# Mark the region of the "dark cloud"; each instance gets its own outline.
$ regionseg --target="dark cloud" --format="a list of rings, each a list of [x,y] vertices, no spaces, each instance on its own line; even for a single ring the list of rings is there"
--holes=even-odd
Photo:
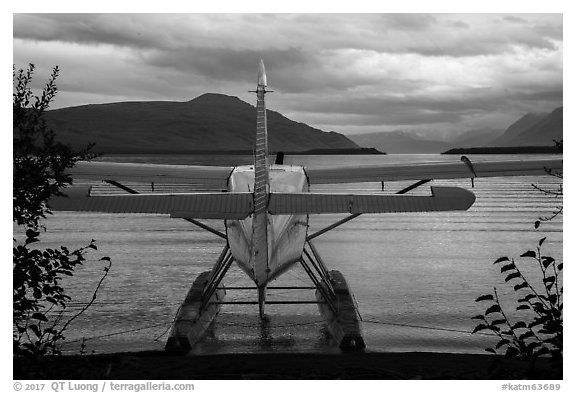
[[[181,72],[195,72],[214,81],[227,81],[244,82],[251,86],[256,80],[255,70],[260,59],[264,59],[269,75],[269,85],[282,93],[297,93],[328,90],[340,90],[375,83],[370,77],[361,73],[344,75],[343,70],[332,67],[325,63],[321,53],[300,48],[249,50],[251,49],[235,50],[220,48],[191,47],[176,51],[152,51],[141,55],[144,62],[149,65],[156,67],[177,69]]]
[[[471,27],[469,24],[462,21],[448,21],[447,24],[452,27],[459,29],[470,29]]]
[[[428,30],[438,23],[437,18],[430,14],[415,14],[382,14],[378,15],[377,22],[384,30],[421,31]]]
[[[294,68],[310,68],[316,59],[299,48],[260,50],[196,47],[188,47],[177,51],[154,50],[140,55],[145,63],[157,67],[173,68],[185,72],[195,71],[206,77],[219,80],[252,81],[256,79],[254,71],[257,67],[260,58],[265,59],[267,67],[279,71],[287,67]]]
[[[105,44],[127,47],[166,50],[182,50],[189,46],[200,47],[216,47],[232,49],[244,38],[243,49],[306,47],[316,50],[339,49],[367,49],[379,52],[398,53],[410,53],[441,56],[468,56],[503,53],[516,45],[538,48],[552,48],[551,40],[558,39],[561,32],[561,15],[551,15],[543,21],[529,21],[523,16],[507,15],[503,17],[490,14],[483,16],[482,23],[466,14],[457,19],[456,15],[400,14],[354,14],[350,15],[332,14],[277,15],[175,14],[14,14],[14,37],[44,41],[60,41],[98,45]]]
[[[519,102],[529,102],[534,101],[541,102],[558,103],[559,106],[563,101],[563,89],[561,85],[557,89],[551,90],[547,90],[535,92],[519,92],[514,95],[513,99]]]
[[[161,37],[148,29],[144,20],[140,17],[135,17],[131,15],[109,14],[15,14],[13,33],[15,38],[27,39],[41,41],[59,41],[80,44],[89,44],[96,45],[107,44],[128,47],[154,47],[162,43]]]
[[[443,124],[448,122],[458,124],[470,114],[453,112],[451,113],[429,112],[419,109],[413,110],[403,107],[392,110],[384,110],[378,114],[371,114],[359,116],[348,116],[345,114],[335,114],[329,119],[325,119],[325,124],[356,127],[373,126],[379,126],[381,127],[389,125],[396,127],[405,126],[418,126],[423,124],[432,125]]]
[[[349,125],[356,123],[360,125],[411,125],[455,122],[459,123],[472,116],[481,116],[504,111],[508,108],[525,107],[522,103],[533,102],[543,103],[551,108],[562,104],[562,87],[557,89],[526,93],[521,91],[507,90],[497,90],[490,88],[473,89],[465,94],[456,94],[444,97],[413,97],[402,98],[391,96],[353,98],[344,96],[338,97],[323,96],[314,102],[294,103],[290,109],[318,113],[333,114],[335,119],[340,120],[338,115],[342,115],[341,120]]]
[[[517,16],[507,15],[502,18],[502,19],[507,22],[522,24],[525,24],[529,22],[525,19]]]
[[[415,126],[457,124],[508,119],[505,113],[549,110],[562,104],[563,31],[562,14],[192,14],[13,14],[14,62],[25,64],[31,60],[47,68],[57,64],[63,69],[59,84],[63,104],[132,100],[186,100],[207,92],[218,92],[253,99],[246,91],[254,87],[258,60],[262,57],[267,65],[269,87],[276,91],[270,101],[275,110],[292,115],[296,119],[318,119],[319,124],[339,124],[351,130],[372,127]]]

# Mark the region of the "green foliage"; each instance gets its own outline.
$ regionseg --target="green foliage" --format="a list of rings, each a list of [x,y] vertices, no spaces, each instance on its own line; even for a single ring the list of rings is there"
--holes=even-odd
[[[63,195],[62,189],[73,181],[66,172],[79,160],[91,158],[88,153],[89,147],[82,151],[74,151],[68,146],[56,141],[54,132],[47,127],[43,116],[57,92],[55,81],[59,73],[58,66],[54,68],[50,78],[40,96],[34,95],[31,88],[34,65],[30,64],[27,70],[13,70],[13,220],[18,226],[17,232],[24,233],[23,240],[13,239],[13,332],[14,354],[19,355],[38,356],[60,353],[60,344],[64,337],[64,332],[70,323],[81,314],[94,302],[97,292],[108,273],[111,263],[108,257],[101,258],[107,265],[90,302],[79,312],[67,319],[63,317],[69,297],[62,285],[64,276],[73,276],[75,268],[84,263],[87,249],[97,249],[93,240],[85,247],[73,251],[65,247],[41,249],[36,247],[41,231],[46,229],[41,220],[51,213],[47,205],[48,198]]]
[[[509,357],[518,357],[532,360],[544,354],[549,355],[556,361],[562,361],[563,353],[563,289],[558,283],[563,267],[562,263],[558,263],[553,257],[542,255],[542,246],[547,238],[541,238],[536,250],[530,250],[521,255],[521,258],[529,259],[533,265],[537,265],[541,271],[542,279],[542,285],[535,287],[528,281],[513,259],[502,257],[496,260],[494,264],[500,267],[501,273],[506,275],[504,281],[512,285],[517,297],[516,311],[524,311],[525,319],[514,322],[504,310],[495,287],[492,294],[483,295],[477,298],[475,302],[483,302],[487,304],[485,312],[472,318],[481,322],[473,329],[473,334],[482,331],[490,331],[500,339],[494,347],[486,348],[487,352],[496,353],[501,349],[505,349],[505,355]]]
[[[504,310],[495,287],[492,294],[477,297],[476,302],[486,302],[487,306],[485,313],[471,318],[480,322],[473,330],[472,334],[483,331],[489,331],[500,339],[493,347],[486,348],[487,351],[495,354],[504,349],[506,357],[513,357],[530,360],[532,364],[539,357],[546,355],[557,365],[561,373],[563,358],[563,288],[559,283],[564,265],[553,257],[542,255],[542,249],[547,237],[539,239],[536,249],[524,252],[520,257],[528,261],[528,267],[533,266],[541,271],[540,285],[534,285],[528,281],[513,259],[505,256],[497,259],[494,264],[500,267],[500,272],[505,275],[504,281],[511,285],[517,297],[516,315],[522,315],[522,320],[514,322]],[[533,188],[546,195],[561,199],[563,195],[563,187],[561,183],[556,189],[544,188],[532,184]],[[542,223],[550,221],[563,213],[563,207],[561,202],[552,214],[540,218],[534,222],[535,229],[539,229]],[[545,168],[547,174],[563,180],[563,173]],[[554,141],[559,152],[562,153],[563,141]]]
[[[59,72],[58,66],[54,68],[49,80],[42,92],[41,96],[35,96],[30,86],[35,66],[31,63],[27,71],[13,69],[14,90],[13,95],[13,219],[17,224],[36,229],[40,226],[39,220],[51,213],[45,202],[52,196],[62,196],[62,188],[70,184],[72,180],[65,171],[73,166],[75,162],[94,157],[88,153],[91,146],[81,151],[74,151],[68,146],[56,140],[54,132],[48,128],[43,116],[57,92],[55,81]]]

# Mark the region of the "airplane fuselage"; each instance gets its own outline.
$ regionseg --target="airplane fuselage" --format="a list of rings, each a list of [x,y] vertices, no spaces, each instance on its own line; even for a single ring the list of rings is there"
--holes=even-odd
[[[301,257],[306,239],[308,224],[308,215],[272,215],[266,212],[267,228],[267,259],[256,258],[253,251],[256,244],[253,215],[243,220],[226,220],[227,237],[231,252],[239,267],[249,275],[259,287],[263,287],[271,280],[275,279],[295,264]],[[295,193],[308,192],[309,188],[306,176],[302,167],[285,165],[271,165],[269,172],[270,189],[268,195],[275,192],[288,193]],[[236,167],[230,176],[228,188],[229,192],[254,192],[255,176],[254,165]],[[266,266],[258,266],[259,263],[266,263]]]

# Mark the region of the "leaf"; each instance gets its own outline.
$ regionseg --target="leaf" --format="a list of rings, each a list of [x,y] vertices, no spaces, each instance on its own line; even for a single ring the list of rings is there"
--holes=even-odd
[[[477,315],[473,317],[470,319],[474,319],[485,320],[485,319],[484,315]]]
[[[510,270],[515,269],[516,267],[514,263],[512,263],[510,264],[505,266],[501,268],[501,273],[503,273]]]
[[[25,243],[26,245],[36,242],[40,241],[39,240],[38,238],[34,238],[28,237],[27,239],[26,237]]]
[[[531,331],[530,330],[520,335],[519,338],[521,340],[525,340],[525,339],[530,337],[534,337],[536,335]]]
[[[39,329],[37,325],[30,325],[29,328],[39,339],[41,336],[41,334]]]
[[[515,278],[520,278],[521,276],[522,275],[518,272],[514,272],[510,274],[505,278],[505,282],[507,282]]]
[[[548,348],[544,347],[541,348],[537,351],[535,352],[535,356],[539,356],[543,354],[549,353],[550,352]]]
[[[523,283],[514,286],[514,290],[517,291],[520,289],[528,287],[528,283],[526,282],[521,282]]]
[[[501,263],[501,262],[505,261],[509,261],[509,258],[505,256],[503,257],[501,257],[496,260],[493,264]]]
[[[494,326],[504,324],[507,322],[505,319],[497,319],[493,320],[490,324],[492,326]]]
[[[520,328],[526,328],[527,326],[525,322],[521,321],[518,322],[512,326],[513,331],[514,330]]]
[[[39,236],[40,232],[35,231],[31,229],[28,229],[26,232],[27,239],[28,238],[37,238]]]
[[[538,229],[541,223],[538,219],[537,221],[534,222],[534,225],[535,229]]]
[[[511,342],[507,339],[503,339],[501,340],[496,344],[495,348],[497,349],[506,344],[508,344]]]
[[[491,348],[485,348],[485,351],[495,354],[496,354],[496,353],[495,349]]]
[[[539,246],[543,246],[542,245],[546,239],[546,237],[542,238],[539,240]]]
[[[505,356],[509,358],[509,357],[513,357],[519,354],[519,350],[516,348],[512,347],[508,347],[507,352],[506,350]]]
[[[521,305],[516,308],[518,310],[529,310],[530,308],[530,306],[526,305]]]
[[[473,329],[472,334],[473,334],[479,331],[483,330],[490,329],[488,325],[484,324],[479,324]]]
[[[536,295],[529,293],[531,294],[526,295],[523,299],[519,299],[518,302],[530,302],[528,301],[536,297]]]
[[[499,312],[501,311],[501,309],[499,305],[495,304],[491,306],[486,310],[485,315],[488,315],[492,313]]]
[[[555,294],[551,294],[549,297],[549,301],[553,304],[555,304],[557,302],[558,298],[559,297]]]
[[[477,302],[478,302],[486,300],[494,300],[494,299],[493,295],[489,294],[487,295],[483,295],[479,297],[474,301]]]
[[[546,256],[544,257],[543,258],[542,263],[545,268],[548,268],[549,265],[555,261],[556,260],[552,257]]]
[[[31,317],[32,319],[36,319],[41,321],[48,322],[48,320],[44,314],[40,313],[33,313]]]
[[[525,253],[520,256],[522,257],[527,257],[536,258],[536,254],[535,251],[529,250],[531,251],[526,251]]]
[[[543,282],[546,284],[552,283],[552,285],[555,281],[555,277],[553,276],[548,276],[543,279]]]
[[[558,266],[558,270],[561,271],[563,270],[563,263],[560,263]]]
[[[101,259],[99,260],[110,261],[110,257],[106,256],[101,258],[99,258]]]

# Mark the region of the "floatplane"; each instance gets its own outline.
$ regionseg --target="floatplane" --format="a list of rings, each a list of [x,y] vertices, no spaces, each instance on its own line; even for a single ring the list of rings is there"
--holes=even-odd
[[[66,190],[67,197],[54,198],[48,205],[54,210],[99,212],[167,214],[171,217],[184,219],[224,239],[226,243],[212,269],[202,273],[196,278],[178,311],[165,350],[187,352],[201,339],[223,304],[235,303],[225,301],[226,289],[222,282],[233,262],[254,282],[260,317],[265,318],[265,304],[290,303],[317,303],[330,334],[342,349],[361,349],[365,347],[359,315],[352,293],[341,272],[328,269],[312,240],[363,214],[414,212],[465,211],[475,202],[475,195],[469,190],[456,187],[432,187],[430,196],[406,195],[412,190],[435,179],[543,175],[549,171],[562,169],[562,158],[529,160],[472,162],[464,157],[458,161],[452,162],[322,168],[312,168],[283,164],[281,154],[271,165],[268,147],[266,106],[267,80],[264,63],[260,60],[256,92],[256,126],[253,165],[227,167],[91,162],[80,162],[70,171],[74,179],[105,181],[125,191],[122,195],[93,195],[90,186],[73,186]],[[275,302],[266,300],[269,284],[298,264],[302,266],[315,287],[315,301]],[[393,194],[339,194],[310,192],[310,184],[415,181],[415,183]],[[204,185],[219,188],[220,192],[165,193],[155,192],[139,193],[125,183]],[[309,221],[311,214],[348,214],[344,218],[314,233],[309,233]],[[225,233],[205,223],[201,219],[224,219]]]

